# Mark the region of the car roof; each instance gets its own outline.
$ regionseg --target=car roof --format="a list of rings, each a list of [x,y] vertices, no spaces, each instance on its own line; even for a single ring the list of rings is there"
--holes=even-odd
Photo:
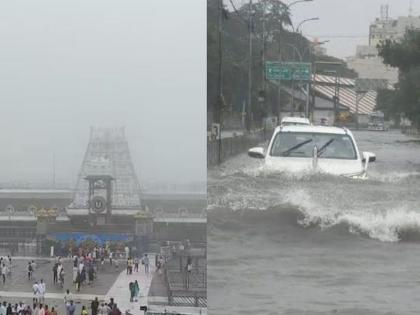
[[[298,117],[284,117],[281,122],[283,123],[287,122],[298,123],[305,123],[310,124],[310,122],[308,118]]]
[[[302,125],[289,125],[287,126],[281,126],[276,128],[275,132],[292,132],[313,133],[338,134],[351,134],[351,133],[348,129],[344,128],[335,127],[327,126]]]

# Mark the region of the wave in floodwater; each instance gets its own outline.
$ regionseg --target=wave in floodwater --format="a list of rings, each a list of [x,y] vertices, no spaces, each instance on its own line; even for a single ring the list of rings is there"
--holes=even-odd
[[[245,166],[240,169],[230,170],[231,171],[225,169],[221,171],[219,180],[225,178],[234,176],[265,177],[270,177],[274,176],[279,177],[297,180],[310,180],[315,177],[333,178],[336,177],[325,174],[315,174],[312,172],[297,172],[293,173],[289,172],[281,172],[267,168],[261,162],[257,165]],[[368,169],[368,176],[366,180],[383,182],[386,183],[394,183],[412,179],[420,181],[420,171],[397,171],[385,172],[378,170]],[[341,179],[344,177],[337,177]],[[357,180],[356,178],[351,180]]]
[[[229,218],[227,227],[237,226],[232,221],[231,214],[238,220],[237,224],[253,222],[262,220],[268,224],[261,227],[269,230],[271,222],[277,226],[284,224],[293,224],[303,228],[318,228],[325,232],[345,231],[385,242],[410,241],[420,241],[420,197],[415,188],[420,186],[420,172],[390,173],[373,173],[368,180],[356,180],[319,174],[289,174],[270,172],[260,167],[244,169],[228,174],[221,174],[216,182],[210,181],[208,194],[210,211],[217,209],[216,225],[224,226],[223,220]],[[209,215],[212,224],[214,216]]]

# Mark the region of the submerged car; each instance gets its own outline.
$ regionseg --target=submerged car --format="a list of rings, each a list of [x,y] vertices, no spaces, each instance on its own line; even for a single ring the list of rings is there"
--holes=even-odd
[[[308,118],[298,117],[284,117],[281,121],[281,126],[298,125],[311,125],[311,124]]]
[[[254,147],[247,152],[250,157],[264,159],[265,166],[274,170],[290,172],[302,172],[315,171],[335,175],[341,175],[349,177],[355,177],[365,178],[367,175],[368,164],[376,160],[375,154],[368,152],[360,153],[351,131],[345,128],[318,126],[281,126],[276,128],[266,151],[261,147]]]

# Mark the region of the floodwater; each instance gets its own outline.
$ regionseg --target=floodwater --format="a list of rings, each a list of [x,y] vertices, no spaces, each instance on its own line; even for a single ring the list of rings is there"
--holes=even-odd
[[[420,314],[420,143],[402,135],[399,131],[381,132],[358,131],[354,133],[361,151],[370,151],[376,153],[378,161],[369,165],[369,180],[355,180],[333,176],[301,174],[297,175],[273,173],[263,169],[260,161],[249,158],[244,154],[234,158],[215,169],[209,171],[208,186],[209,209],[208,216],[208,301],[210,314]]]

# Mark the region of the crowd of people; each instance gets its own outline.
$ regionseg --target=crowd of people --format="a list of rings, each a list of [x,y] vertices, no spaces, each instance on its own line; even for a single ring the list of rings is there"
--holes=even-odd
[[[76,285],[76,290],[79,292],[82,285],[88,284],[92,284],[96,276],[97,270],[98,270],[97,259],[95,256],[90,253],[86,256],[73,256],[73,281]]]
[[[3,301],[0,305],[0,315],[59,315],[56,307],[50,307],[43,302],[35,301],[32,305],[26,304],[21,301],[18,303],[8,303],[7,301]],[[89,308],[83,304],[79,315],[120,315],[122,314],[116,303],[115,303],[113,298],[110,298],[109,302],[107,303],[103,301],[101,302],[96,298],[90,303]],[[64,297],[64,304],[63,304],[66,315],[76,315],[76,305],[68,290]]]
[[[64,308],[67,315],[79,315],[75,314],[76,308],[72,295],[68,288],[64,294],[64,305],[49,307],[45,299],[47,288],[45,281],[34,275],[37,265],[33,259],[26,264],[27,279],[32,282],[33,300],[31,304],[19,303],[10,303],[6,301],[0,304],[0,315],[57,315],[58,309]],[[109,259],[109,266],[118,267],[121,256],[109,251],[107,251],[103,248],[95,247],[93,250],[80,252],[72,257],[73,267],[73,275],[72,279],[76,288],[75,292],[80,292],[81,287],[86,284],[92,284],[97,276],[98,271],[104,269],[105,262]],[[96,298],[89,306],[81,306],[80,315],[120,315],[121,313],[113,299],[110,299],[109,303],[101,302]],[[145,274],[149,274],[150,266],[150,257],[146,254],[140,259],[137,257],[130,257],[126,251],[127,274],[131,274],[141,272],[140,265],[142,266]],[[65,268],[61,257],[57,256],[53,262],[52,273],[52,284],[64,288]],[[7,274],[11,277],[12,263],[12,256],[0,257],[0,271],[2,275],[2,282],[5,283]],[[140,286],[138,281],[133,279],[135,281],[130,281],[128,286],[130,298],[130,302],[137,302],[140,296]],[[165,263],[163,256],[159,256],[156,260],[157,270],[161,272]]]

